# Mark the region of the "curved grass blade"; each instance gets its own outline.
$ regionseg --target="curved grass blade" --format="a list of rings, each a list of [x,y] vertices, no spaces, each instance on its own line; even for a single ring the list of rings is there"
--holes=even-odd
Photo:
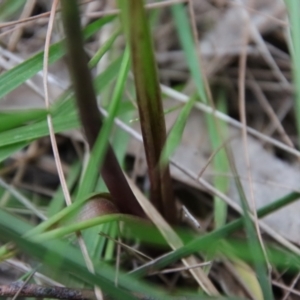
[[[49,240],[61,238],[69,234],[74,233],[78,231],[82,231],[89,228],[94,227],[98,225],[118,221],[133,222],[137,219],[130,215],[120,214],[112,214],[110,215],[105,215],[86,220],[85,221],[77,222],[55,229],[34,236],[30,235],[34,241],[40,242],[49,241]],[[136,227],[137,226],[138,222],[135,222]]]
[[[0,99],[19,86],[27,80],[42,70],[43,66],[43,62],[44,52],[42,51],[28,59],[22,63],[0,75]],[[103,26],[112,20],[114,17],[109,16],[107,17],[101,18],[89,25],[83,30],[84,38],[86,39],[90,37],[94,34]],[[50,46],[49,51],[49,65],[53,63],[62,57],[65,53],[65,49],[62,41],[54,44]]]
[[[88,65],[90,69],[94,68],[96,66],[103,56],[110,48],[116,39],[119,35],[121,31],[120,29],[119,29],[115,31],[110,37],[98,50],[93,57],[89,62]]]

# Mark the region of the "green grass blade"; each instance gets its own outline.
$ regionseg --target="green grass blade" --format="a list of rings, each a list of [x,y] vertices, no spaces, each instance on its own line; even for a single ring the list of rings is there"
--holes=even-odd
[[[94,68],[98,63],[106,52],[110,49],[116,39],[119,35],[121,31],[119,28],[118,30],[116,30],[104,44],[98,50],[93,57],[89,62],[88,66],[90,67],[88,68]]]
[[[176,120],[174,125],[171,130],[169,134],[165,145],[162,152],[160,160],[160,163],[164,165],[168,163],[169,159],[174,152],[177,147],[180,143],[185,126],[190,113],[197,98],[198,97],[194,96],[189,99],[189,100],[184,106],[180,112]]]
[[[29,144],[29,142],[19,142],[11,145],[7,145],[2,147],[0,147],[0,163],[11,156],[14,153],[20,150]]]
[[[114,133],[112,145],[113,147],[120,165],[124,167],[124,160],[127,153],[127,150],[128,144],[130,140],[130,135],[122,129],[118,127],[116,127],[114,131]],[[121,116],[119,117],[123,122],[128,123],[132,118],[134,111],[134,107],[132,106],[131,110],[123,112]],[[121,104],[126,104],[123,106],[127,106],[128,102],[124,102]]]
[[[219,129],[222,132],[218,132],[214,119],[210,117],[211,118],[207,118],[209,133],[211,140],[212,149],[215,153],[213,160],[213,168],[214,172],[227,173],[230,169],[226,152],[225,145],[222,146],[223,141],[225,141],[227,136],[227,124],[219,120]],[[227,214],[227,205],[225,201],[214,195],[214,218],[215,228],[219,228],[223,226],[226,222]],[[227,194],[229,187],[229,178],[218,176],[214,176],[213,180],[214,186],[217,190],[223,192],[221,193]],[[225,93],[222,89],[219,94],[217,106],[218,110],[223,112],[226,111]],[[218,133],[222,135],[221,139]]]
[[[0,121],[1,119],[0,128],[0,132],[17,127],[31,121],[36,121],[40,119],[45,118],[48,112],[44,109],[27,109],[29,110],[15,111],[10,111],[0,112]]]
[[[76,233],[78,231],[82,231],[98,225],[107,223],[111,222],[122,221],[128,222],[136,220],[135,219],[135,218],[129,215],[121,214],[113,214],[109,215],[104,215],[83,221],[78,222],[74,222],[73,224],[68,225],[42,233],[33,237],[30,235],[34,241],[42,242],[50,240],[55,239],[61,238],[67,235],[72,233]]]
[[[294,82],[295,92],[295,112],[296,120],[298,135],[298,145],[300,145],[300,2],[297,0],[285,0],[288,12],[290,23],[290,35],[291,39],[289,40],[290,44],[290,49],[292,60]]]
[[[43,69],[43,62],[44,52],[42,51],[28,59],[22,63],[0,75],[0,101],[6,95],[36,74]],[[94,22],[86,27],[83,32],[86,39],[90,37],[94,34],[103,26],[109,22],[114,18],[112,17],[104,17]],[[59,59],[65,54],[65,50],[62,42],[58,42],[58,43],[51,45],[49,49],[49,57],[48,61],[49,65],[53,63]]]
[[[191,31],[189,24],[190,22],[188,18],[186,13],[185,8],[182,4],[177,4],[170,7],[174,18],[177,31],[184,51],[186,60],[193,79],[195,83],[197,92],[198,92],[200,98],[203,102],[207,104],[208,102],[204,86],[204,84],[201,72],[199,69],[199,66],[197,50],[198,45],[194,45],[194,43]]]
[[[77,201],[72,203],[72,205],[66,207],[61,210],[43,222],[33,228],[33,229],[27,232],[28,236],[34,236],[42,233],[49,228],[54,225],[63,220],[69,219],[78,213],[81,208],[93,195],[89,195]]]
[[[49,133],[46,120],[37,123],[6,131],[0,134],[1,139],[0,142],[0,147],[11,145],[22,142],[28,142],[39,138],[48,135]],[[55,118],[54,116],[53,121],[54,129],[55,133],[56,133],[80,127],[77,116],[74,111],[74,113],[70,115],[62,116]]]
[[[2,22],[6,20],[11,16],[22,9],[26,2],[26,0],[4,0],[0,5],[0,21]]]
[[[256,259],[263,263],[265,259],[257,252],[257,257],[253,260],[252,250],[247,243],[239,240],[231,239],[227,239],[219,242],[215,247],[210,249],[210,251],[215,252],[215,256],[220,254],[229,258],[230,259],[233,257],[237,257],[242,260],[249,263],[254,263]],[[266,251],[270,259],[270,263],[278,268],[287,269],[290,271],[294,271],[298,272],[300,265],[300,257],[285,251],[277,246],[274,247],[272,244],[266,243]]]

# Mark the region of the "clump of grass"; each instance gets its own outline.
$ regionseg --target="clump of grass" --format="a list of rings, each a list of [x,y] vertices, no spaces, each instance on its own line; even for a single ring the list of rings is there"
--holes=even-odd
[[[52,272],[53,279],[68,283],[80,288],[99,286],[104,294],[116,299],[181,299],[182,294],[187,299],[208,299],[213,294],[215,299],[224,299],[222,288],[215,289],[210,276],[211,266],[202,272],[194,273],[201,290],[184,280],[182,286],[165,289],[147,278],[151,273],[173,265],[193,254],[199,260],[207,256],[211,261],[221,259],[240,263],[246,270],[246,278],[251,278],[252,284],[248,285],[251,295],[259,295],[257,299],[274,299],[266,263],[266,255],[270,264],[279,269],[287,269],[298,273],[300,265],[299,252],[293,248],[288,250],[266,242],[264,254],[253,226],[253,218],[226,145],[225,125],[217,120],[216,114],[205,116],[214,155],[212,159],[214,171],[226,172],[232,167],[240,195],[244,216],[227,223],[227,206],[218,196],[214,196],[214,225],[211,231],[200,235],[181,226],[173,191],[168,161],[180,143],[189,116],[198,100],[212,106],[212,98],[201,67],[188,15],[183,4],[172,5],[171,11],[192,79],[196,85],[195,92],[182,108],[170,132],[166,134],[162,97],[148,17],[142,1],[119,1],[120,17],[103,17],[81,29],[78,5],[76,1],[62,0],[62,17],[67,40],[51,45],[49,51],[49,65],[66,55],[73,84],[71,89],[65,92],[50,109],[28,109],[0,113],[0,158],[1,162],[32,142],[48,135],[46,116],[51,113],[56,134],[82,126],[89,145],[89,158],[86,166],[77,160],[72,166],[66,183],[75,201],[68,207],[64,207],[62,190],[58,189],[46,208],[48,214],[40,213],[41,208],[19,193],[12,187],[0,183],[2,187],[1,194],[7,190],[19,201],[40,219],[36,224],[27,218],[20,218],[4,209],[0,209],[0,240],[5,243],[0,247],[0,260],[14,258],[16,253],[23,252],[37,259]],[[134,94],[137,99],[138,111],[148,168],[150,200],[157,210],[151,210],[151,214],[160,214],[168,223],[152,223],[144,217],[150,212],[143,210],[125,176],[111,143],[114,122],[119,116],[128,94],[127,86],[133,88],[129,74],[131,69],[134,77]],[[123,53],[112,60],[104,71],[92,79],[91,70],[113,46],[121,31],[117,28],[88,64],[84,47],[85,40],[95,35],[105,25],[114,23],[124,30],[125,45]],[[0,75],[0,97],[2,98],[42,70],[44,53],[42,51]],[[107,189],[119,213],[109,214],[86,220],[74,221],[74,217],[83,206],[100,191],[103,197]],[[293,29],[292,37],[295,81],[297,86],[298,21],[297,3],[288,1]],[[299,193],[294,192],[256,211],[259,219],[269,214],[298,200]],[[95,272],[87,271],[86,264],[73,238],[76,233],[82,230]],[[98,110],[97,95],[101,95],[113,85],[111,98],[107,107],[108,117],[104,118]],[[21,9],[16,1],[2,3],[3,10],[0,14],[0,20]],[[152,256],[158,256],[153,259],[125,246],[117,239],[122,238],[132,244],[137,243]],[[217,190],[226,193],[229,183],[216,177],[213,183]],[[213,94],[219,95],[217,108],[226,112],[223,89]],[[171,225],[169,233],[182,243],[177,248],[171,243],[163,224]],[[232,233],[242,229],[247,233],[243,240],[234,239]],[[212,288],[208,290],[201,280],[208,281]],[[169,278],[159,274],[163,281],[169,283]],[[118,257],[121,246],[127,249]],[[140,266],[131,268],[137,261]],[[116,260],[116,266],[112,265],[111,260]],[[108,243],[104,236],[111,238]],[[124,160],[124,152],[119,156]],[[133,260],[132,251],[137,258]],[[173,247],[174,251],[167,252]]]

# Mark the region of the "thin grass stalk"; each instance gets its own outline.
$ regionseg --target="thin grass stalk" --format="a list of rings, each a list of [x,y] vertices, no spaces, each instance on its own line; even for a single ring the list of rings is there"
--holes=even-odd
[[[247,175],[249,183],[250,192],[249,199],[253,213],[254,218],[252,223],[250,216],[251,210],[244,190],[239,177],[233,157],[231,149],[228,146],[227,153],[228,159],[234,176],[235,184],[237,188],[244,215],[244,224],[249,247],[251,249],[254,262],[255,271],[265,299],[274,299],[273,294],[268,276],[268,259],[265,251],[265,247],[261,237],[260,229],[258,223],[258,218],[256,212],[256,205],[253,190],[253,182],[250,169],[251,167],[249,156],[247,133],[245,129],[247,124],[245,112],[245,80],[247,64],[247,54],[245,51],[241,51],[239,59],[238,91],[240,118],[243,125],[242,134],[244,150],[244,157],[247,168]],[[248,25],[248,18],[244,19],[243,45],[247,45],[249,41],[249,30],[250,22]],[[265,261],[261,260],[260,257],[264,258]]]

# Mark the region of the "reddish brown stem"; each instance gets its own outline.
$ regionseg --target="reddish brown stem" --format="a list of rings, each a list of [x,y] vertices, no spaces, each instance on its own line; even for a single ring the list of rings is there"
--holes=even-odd
[[[81,33],[79,14],[76,1],[61,1],[63,7],[62,12],[64,26],[67,44],[69,64],[69,69],[73,82],[80,117],[90,148],[92,149],[102,126],[102,121],[93,87],[91,74],[88,68],[86,56],[83,47],[83,39]],[[108,144],[107,152],[101,168],[101,174],[106,185],[111,194],[116,205],[122,213],[127,213],[143,217],[144,213],[129,186],[125,178],[111,146]]]

